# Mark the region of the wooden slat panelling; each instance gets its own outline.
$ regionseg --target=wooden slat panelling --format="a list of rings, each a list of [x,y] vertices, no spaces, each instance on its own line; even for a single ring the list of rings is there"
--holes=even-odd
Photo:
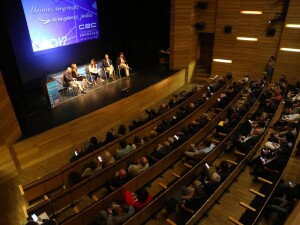
[[[279,50],[278,53],[277,61],[274,73],[273,80],[278,80],[280,75],[285,74],[290,83],[293,83],[299,80],[300,74],[300,68],[299,70],[300,62],[300,52],[287,52]],[[280,43],[280,48],[295,48],[300,49],[300,29],[284,27]],[[300,1],[296,0],[290,0],[288,11],[285,23],[288,24],[300,24]]]

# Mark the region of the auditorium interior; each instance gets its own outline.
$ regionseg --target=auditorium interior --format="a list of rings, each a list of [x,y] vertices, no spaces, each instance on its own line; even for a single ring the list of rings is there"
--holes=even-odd
[[[29,0],[12,0],[0,2],[1,59],[0,64],[0,198],[0,224],[11,225],[24,225],[36,215],[40,217],[37,224],[47,224],[46,220],[65,225],[125,224],[169,225],[194,224],[207,225],[278,224],[300,224],[300,140],[299,136],[300,108],[300,0],[182,0],[124,1],[86,0],[96,6],[100,34],[97,39],[46,50],[34,52],[31,43],[31,36],[22,5]],[[84,75],[93,83],[87,86],[84,93],[76,93],[76,89],[63,86],[57,92],[57,106],[53,102],[47,85],[52,82],[56,85],[65,78],[64,72],[73,62],[83,69]],[[105,54],[109,54],[115,69],[116,80],[110,78],[104,68],[104,80],[99,79],[95,82],[87,69],[91,60],[101,61]],[[130,76],[115,63],[120,52],[124,53],[130,67]],[[53,4],[81,4],[79,0],[47,0]],[[144,191],[148,194],[147,200],[140,200],[138,195]],[[142,168],[137,174],[130,170],[135,166]],[[96,137],[98,143],[94,145],[91,137]],[[183,187],[189,194],[182,194]],[[225,164],[226,174],[221,167]],[[52,77],[59,73],[57,80]],[[123,184],[122,175],[126,173]]]

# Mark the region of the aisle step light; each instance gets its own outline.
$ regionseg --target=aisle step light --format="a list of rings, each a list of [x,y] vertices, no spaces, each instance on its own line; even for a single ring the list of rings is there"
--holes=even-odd
[[[214,62],[229,63],[232,63],[232,60],[224,59],[213,59]]]

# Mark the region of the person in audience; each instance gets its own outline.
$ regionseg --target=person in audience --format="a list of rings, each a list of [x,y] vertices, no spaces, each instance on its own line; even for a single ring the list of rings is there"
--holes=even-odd
[[[87,84],[91,85],[92,83],[88,81],[86,77],[82,75],[78,74],[77,67],[77,65],[76,64],[72,64],[71,66],[72,72],[72,77],[76,79],[78,81],[82,81],[82,85],[83,87],[87,87]]]
[[[115,160],[112,154],[108,151],[104,151],[101,153],[102,161],[102,168],[105,168],[110,165],[114,163],[115,161]]]
[[[287,140],[287,135],[289,140],[294,140],[296,136],[297,132],[297,131],[294,124],[291,123],[287,125],[287,130],[277,133],[271,133],[271,137],[267,140],[269,141],[277,143],[279,143],[280,140]]]
[[[138,136],[134,136],[132,147],[135,149],[137,149],[141,147],[144,143],[144,140]]]
[[[70,162],[73,162],[86,155],[84,151],[83,151],[81,146],[76,146],[75,149],[74,153],[70,159]]]
[[[116,154],[117,158],[121,158],[128,154],[132,151],[133,151],[133,149],[131,145],[127,144],[128,143],[124,140],[121,140],[120,143],[119,142],[121,148],[116,150]]]
[[[167,120],[169,119],[164,118],[162,122],[158,127],[157,125],[156,132],[161,133],[162,133],[167,130],[171,127],[171,123]]]
[[[216,108],[220,109],[224,109],[228,104],[230,100],[228,96],[227,95],[223,93],[223,94],[220,95],[220,98],[218,98],[216,103],[215,106]]]
[[[129,179],[128,175],[126,171],[127,170],[121,169],[120,170],[116,172],[114,177],[110,180],[108,180],[107,184],[107,188],[108,192],[111,192],[123,186]]]
[[[201,115],[198,122],[199,122],[199,127],[202,128],[203,127],[209,122],[208,115],[207,113],[205,113],[201,114]]]
[[[285,153],[282,149],[277,149],[272,156],[266,159],[262,158],[261,157],[261,162],[256,164],[252,173],[255,177],[254,180],[257,180],[257,177],[262,177],[268,179],[269,176],[272,176],[273,172],[275,174],[279,173],[284,166],[286,162],[287,159]]]
[[[78,173],[79,172],[73,171],[69,173],[67,179],[65,186],[66,184],[66,188],[69,188],[77,184],[78,182],[79,184],[82,180],[82,176]]]
[[[192,159],[198,159],[202,158],[209,153],[215,148],[215,146],[211,141],[209,138],[205,138],[204,140],[197,145],[191,144],[191,149],[187,151],[184,152],[184,155],[189,158]]]
[[[220,183],[221,179],[220,175],[216,172],[211,172],[208,167],[204,167],[201,175],[200,180],[197,180],[193,183],[195,183],[195,186],[199,186],[203,188],[206,194],[209,196],[216,190]]]
[[[144,155],[143,157],[139,158],[135,164],[130,164],[129,168],[128,166],[128,171],[129,175],[133,177],[136,176],[144,171],[148,168],[149,168],[149,164],[147,159]]]
[[[108,72],[109,73],[109,77],[113,80],[116,80],[114,73],[114,68],[112,62],[112,60],[110,59],[108,54],[105,54],[105,58],[102,61],[102,67],[104,68],[105,72]]]
[[[126,204],[129,205],[133,206],[136,211],[140,211],[143,208],[148,204],[149,204],[152,199],[151,195],[148,192],[148,191],[143,188],[139,190],[135,192],[135,193],[128,190],[124,190],[123,195],[123,199]]]
[[[204,189],[198,185],[195,185],[194,189],[192,190],[184,186],[181,187],[175,196],[175,200],[176,202],[179,206],[179,208],[186,212],[193,214],[199,209],[204,202],[206,194],[205,193]]]
[[[226,179],[230,172],[228,164],[226,161],[222,160],[219,164],[219,165],[216,166],[216,173],[220,176],[220,180],[223,181]]]
[[[99,161],[97,165],[94,161],[91,161],[90,163],[84,166],[84,170],[82,174],[82,178],[86,178],[92,176],[95,172],[100,170],[101,168],[102,170],[102,167]]]
[[[188,92],[187,95],[188,98],[195,94],[198,90],[198,87],[197,86],[193,86],[191,91]]]
[[[96,84],[97,86],[97,79],[100,78],[102,83],[102,81],[105,81],[101,79],[98,71],[97,64],[95,59],[91,59],[91,61],[88,68],[89,70],[90,75],[94,77],[93,81],[95,86]]]
[[[88,92],[85,92],[83,87],[81,85],[79,81],[74,80],[74,78],[72,76],[72,71],[71,67],[68,67],[63,76],[64,80],[64,82],[65,82],[67,86],[72,86],[70,87],[78,88],[81,92],[81,93],[85,94]]]
[[[88,154],[94,151],[102,146],[102,144],[100,141],[99,143],[97,137],[91,137],[91,138],[86,148],[86,153]]]
[[[119,56],[116,61],[118,66],[121,72],[121,69],[124,69],[127,77],[129,76],[129,71],[130,67],[129,67],[126,59],[123,53],[121,52],[120,52]]]
[[[116,138],[111,131],[108,131],[106,135],[106,139],[103,141],[103,145],[105,145],[115,140]]]
[[[173,149],[169,141],[166,141],[162,144],[158,144],[158,145],[154,150],[152,153],[147,156],[150,162],[153,163],[157,162],[164,157],[170,153]],[[174,142],[174,139],[172,138],[170,139],[169,137],[169,140]]]
[[[100,225],[120,225],[122,224],[132,216],[135,212],[134,208],[133,206],[129,206],[126,204],[118,204],[113,202],[111,206],[106,210],[101,210],[100,209],[98,218],[96,219],[96,223]]]
[[[126,134],[127,130],[125,126],[126,125],[121,124],[118,129],[118,132],[116,136],[119,137],[124,136]]]

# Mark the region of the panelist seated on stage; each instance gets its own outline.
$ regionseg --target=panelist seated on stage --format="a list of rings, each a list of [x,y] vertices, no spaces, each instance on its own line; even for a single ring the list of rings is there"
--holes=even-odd
[[[95,59],[91,59],[91,64],[90,62],[88,69],[89,69],[88,73],[89,71],[90,75],[94,77],[93,83],[95,84],[93,85],[97,85],[97,79],[99,78],[101,81],[102,83],[104,80],[100,78],[100,76],[98,72],[97,64]]]
[[[110,59],[108,54],[105,54],[105,58],[102,61],[102,66],[106,73],[107,72],[108,72],[111,79],[112,78],[114,80],[116,80],[114,73],[114,68],[112,62],[112,60]]]
[[[78,89],[82,92],[80,93],[88,93],[86,92],[85,92],[83,87],[81,86],[80,82],[75,79],[72,75],[72,71],[71,67],[68,67],[63,76],[64,77],[64,81],[68,87],[71,86],[71,87],[80,88]]]
[[[83,87],[87,87],[88,83],[89,84],[91,85],[92,83],[88,81],[86,77],[82,75],[78,74],[77,66],[76,64],[72,64],[71,66],[72,72],[72,76],[74,79],[75,77],[77,81],[82,81],[82,85]]]
[[[120,56],[118,57],[116,61],[118,66],[121,72],[121,69],[124,69],[127,77],[129,76],[129,72],[130,68],[128,65],[127,61],[123,53],[121,52],[120,51]]]

